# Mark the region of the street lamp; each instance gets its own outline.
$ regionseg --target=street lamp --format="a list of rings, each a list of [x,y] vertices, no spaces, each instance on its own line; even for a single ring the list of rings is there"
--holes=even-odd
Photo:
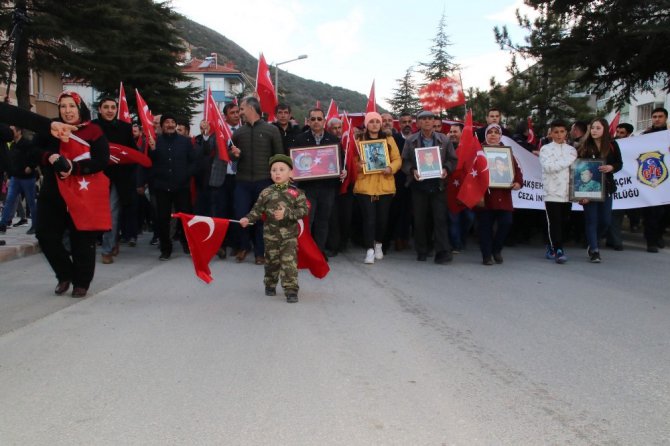
[[[308,56],[305,54],[301,55],[300,55],[296,58],[287,61],[281,62],[275,64],[275,83],[274,85],[276,93],[277,99],[278,97],[279,92],[278,83],[278,78],[279,66],[285,64],[299,60],[306,59]]]

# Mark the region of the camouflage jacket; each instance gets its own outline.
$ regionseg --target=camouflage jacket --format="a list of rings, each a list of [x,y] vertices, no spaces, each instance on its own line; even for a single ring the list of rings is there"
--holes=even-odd
[[[308,214],[308,209],[306,197],[304,193],[294,185],[290,184],[286,185],[281,185],[273,184],[262,191],[252,209],[247,216],[250,222],[254,222],[258,220],[265,214],[264,231],[264,236],[279,236],[283,238],[297,237],[299,231],[297,222]],[[284,217],[281,221],[274,218],[273,211],[279,209],[282,205],[285,209]]]

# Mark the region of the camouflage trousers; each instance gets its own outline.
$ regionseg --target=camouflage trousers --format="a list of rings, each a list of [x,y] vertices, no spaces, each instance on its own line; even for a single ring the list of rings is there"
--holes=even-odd
[[[279,239],[272,237],[264,237],[265,249],[265,270],[264,283],[266,287],[274,288],[278,284],[280,273],[282,286],[285,291],[293,291],[297,292],[299,288],[298,283],[297,252],[297,238]]]

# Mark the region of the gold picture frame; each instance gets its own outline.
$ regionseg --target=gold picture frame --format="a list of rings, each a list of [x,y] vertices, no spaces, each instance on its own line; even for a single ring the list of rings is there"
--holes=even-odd
[[[511,147],[503,146],[484,146],[483,150],[487,159],[489,176],[489,188],[511,189],[514,181],[514,168],[513,155]]]
[[[364,162],[363,169],[363,173],[366,174],[382,173],[386,168],[390,166],[390,161],[388,145],[386,139],[378,139],[374,140],[359,141],[359,150],[361,158]]]

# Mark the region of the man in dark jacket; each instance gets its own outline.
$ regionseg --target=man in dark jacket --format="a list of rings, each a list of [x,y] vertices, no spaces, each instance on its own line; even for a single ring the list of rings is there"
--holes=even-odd
[[[275,108],[276,122],[273,123],[278,129],[282,138],[282,145],[286,154],[288,154],[289,148],[293,146],[296,137],[301,133],[299,127],[291,123],[291,109],[289,105],[280,102]]]
[[[324,253],[328,234],[330,218],[340,184],[339,178],[325,178],[327,179],[306,180],[300,182],[299,187],[303,190],[310,204],[310,223],[312,236],[320,250]],[[325,131],[325,119],[323,110],[316,108],[309,111],[308,125],[310,129],[298,135],[295,140],[294,148],[332,145],[339,145],[339,139],[333,135]],[[338,148],[338,156],[340,156],[340,166],[342,162],[342,151]]]
[[[20,194],[24,195],[28,207],[32,218],[32,224],[27,234],[34,234],[34,230],[36,218],[36,178],[37,156],[35,149],[31,142],[23,137],[23,131],[20,127],[10,126],[13,133],[13,142],[7,152],[7,172],[9,179],[9,185],[4,207],[0,221],[0,233],[4,233],[8,225],[11,224],[12,220]]]
[[[260,192],[272,183],[268,165],[270,157],[276,154],[284,154],[281,136],[277,128],[261,119],[261,110],[259,101],[253,97],[246,97],[240,103],[240,114],[246,123],[233,133],[233,144],[229,149],[229,154],[232,160],[237,162],[236,184],[234,194],[235,217],[239,219],[247,215],[258,198]],[[262,223],[258,222],[253,226],[255,262],[260,265],[264,264],[264,248],[262,228]],[[240,245],[236,255],[237,262],[243,262],[251,248],[249,227],[239,232],[239,241]]]
[[[149,154],[153,162],[150,173],[152,182],[152,193],[155,194],[157,207],[156,224],[158,228],[161,254],[159,260],[168,260],[172,252],[172,242],[170,236],[170,224],[173,205],[175,212],[191,212],[190,197],[190,179],[195,169],[196,153],[191,142],[191,138],[177,134],[176,129],[177,125],[175,116],[169,113],[164,113],[160,118],[161,133],[155,142],[150,141],[150,150]],[[187,243],[183,231],[179,231],[182,245],[185,253],[189,253]]]
[[[666,205],[658,205],[646,207],[642,209],[644,234],[647,244],[647,252],[654,253],[658,253],[658,248],[665,248],[665,242],[663,236],[666,227],[670,218],[670,206]],[[668,110],[662,107],[658,107],[652,111],[652,126],[642,132],[642,134],[648,134],[668,130]]]
[[[112,216],[112,230],[104,233],[102,237],[102,264],[113,264],[113,256],[118,254],[118,234],[121,218],[125,223],[124,227],[125,231],[124,236],[133,242],[136,238],[138,230],[137,225],[137,212],[138,200],[136,191],[137,185],[137,164],[110,164],[104,171],[110,181],[110,201]],[[109,143],[116,143],[136,150],[135,140],[133,136],[132,125],[117,119],[118,107],[115,98],[105,97],[100,100],[98,107],[98,119],[92,121],[100,126]]]

